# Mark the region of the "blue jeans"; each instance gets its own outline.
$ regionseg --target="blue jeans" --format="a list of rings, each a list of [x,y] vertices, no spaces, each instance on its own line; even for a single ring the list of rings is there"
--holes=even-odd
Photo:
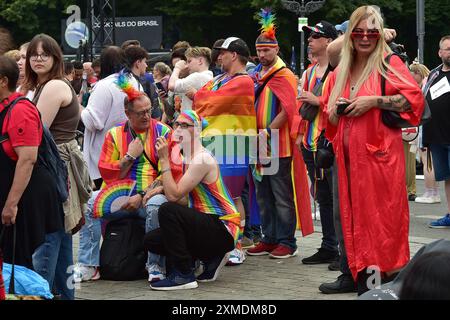
[[[164,203],[168,201],[164,194],[157,194],[148,200],[146,207],[146,211],[147,215],[146,219],[145,232],[147,233],[154,230],[160,228],[159,224],[158,211],[160,206]],[[148,253],[147,268],[153,264],[157,264],[161,269],[165,270],[165,257],[149,252]]]
[[[263,235],[262,242],[269,244],[281,244],[296,250],[297,248],[295,235],[296,223],[296,215],[293,194],[293,189],[291,177],[291,157],[279,158],[279,168],[276,174],[272,175],[264,175],[261,182],[255,181],[256,188],[257,200],[260,210],[262,231]]]
[[[95,191],[89,200],[87,206],[88,208],[85,214],[85,224],[80,231],[80,239],[78,255],[78,264],[86,266],[100,266],[100,251],[101,229],[101,219],[94,219],[92,212],[94,201],[100,191]],[[118,211],[104,218],[108,221],[117,220],[126,217],[137,215],[145,221],[146,228],[146,232],[153,230],[155,223],[159,226],[157,217],[152,219],[152,214],[154,210],[158,211],[159,206],[168,200],[162,195],[156,195],[147,202],[147,208],[141,208],[132,213],[125,211]],[[150,263],[150,253],[147,265]],[[164,201],[161,200],[163,196]],[[150,210],[148,209],[150,204]]]
[[[47,234],[45,238],[45,242],[37,248],[32,257],[34,270],[48,281],[50,289],[54,289],[55,294],[60,294],[62,299],[67,300],[74,300],[75,296],[75,293],[73,281],[73,263],[72,240],[72,235],[67,233],[63,230],[53,233]]]

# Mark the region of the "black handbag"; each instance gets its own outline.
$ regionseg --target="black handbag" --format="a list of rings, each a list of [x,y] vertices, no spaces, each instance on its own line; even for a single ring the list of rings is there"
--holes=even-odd
[[[312,105],[308,103],[303,103],[299,110],[300,114],[303,119],[311,122],[314,121],[317,116],[319,112],[319,106]],[[312,93],[316,96],[321,96],[322,92],[323,84],[327,76],[330,71],[330,68],[328,67],[325,72],[320,82],[315,85],[312,91]]]
[[[389,110],[382,110],[382,115],[381,115],[383,123],[387,126],[393,128],[404,128],[413,127],[413,125],[406,120],[402,118],[398,112]],[[431,111],[429,107],[426,99],[424,97],[425,104],[420,123],[421,126],[431,120]],[[382,96],[385,96],[386,79],[382,76],[381,82],[381,86]],[[386,57],[386,63],[390,64],[389,63],[392,54]]]
[[[321,169],[327,169],[333,166],[335,156],[331,142],[326,139],[324,135],[324,132],[322,132],[319,138],[317,146],[317,149],[314,161],[315,161],[315,167]]]

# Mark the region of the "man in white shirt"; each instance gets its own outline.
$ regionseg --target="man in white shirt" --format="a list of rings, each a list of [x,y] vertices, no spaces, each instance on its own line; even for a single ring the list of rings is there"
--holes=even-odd
[[[180,94],[182,98],[181,107],[181,112],[185,110],[191,110],[192,108],[193,97],[198,89],[202,87],[213,78],[213,73],[208,69],[211,62],[211,49],[204,47],[192,47],[187,49],[185,54],[188,61],[181,60],[176,63],[172,74],[169,81],[168,89],[176,94]],[[189,71],[189,75],[185,78],[181,79],[179,78],[180,72],[186,69]]]

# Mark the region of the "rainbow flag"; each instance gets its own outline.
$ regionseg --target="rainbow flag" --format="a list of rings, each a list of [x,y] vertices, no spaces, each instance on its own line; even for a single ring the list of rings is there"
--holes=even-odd
[[[217,160],[219,165],[226,164],[236,168],[244,167],[248,168],[252,154],[256,155],[252,141],[256,136],[256,114],[254,108],[254,84],[251,78],[246,75],[237,75],[233,77],[228,77],[225,75],[220,75],[208,83],[196,93],[193,104],[193,108],[197,113],[208,121],[209,125],[202,131],[202,137],[204,146],[213,153]]]

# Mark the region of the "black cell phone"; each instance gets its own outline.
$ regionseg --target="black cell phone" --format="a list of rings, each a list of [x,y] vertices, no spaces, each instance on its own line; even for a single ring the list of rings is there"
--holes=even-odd
[[[347,103],[340,103],[342,104],[337,104],[337,114],[340,115],[346,114],[350,112],[349,111],[345,112],[345,109],[351,104]]]
[[[156,87],[161,91],[165,91],[165,90],[161,82],[155,82]]]

